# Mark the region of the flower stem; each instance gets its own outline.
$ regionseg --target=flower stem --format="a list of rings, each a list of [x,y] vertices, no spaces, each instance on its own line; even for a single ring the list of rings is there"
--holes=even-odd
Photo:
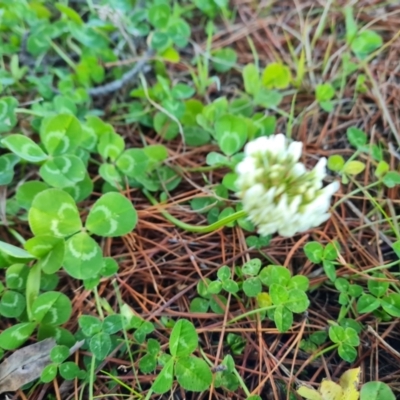
[[[230,223],[246,216],[246,211],[242,210],[228,216],[212,224],[204,226],[198,226],[185,223],[178,219],[174,217],[166,211],[160,208],[159,209],[160,213],[169,221],[176,226],[181,228],[189,232],[200,233],[207,233],[212,232],[220,228],[225,226]],[[159,206],[160,204],[147,190],[143,190],[143,192],[148,199],[152,205]]]

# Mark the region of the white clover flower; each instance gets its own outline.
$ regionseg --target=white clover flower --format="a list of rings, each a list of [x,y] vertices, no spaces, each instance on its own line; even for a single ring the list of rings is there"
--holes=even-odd
[[[238,190],[237,196],[242,200],[244,210],[249,218],[258,229],[258,233],[265,236],[277,232],[282,236],[289,237],[317,226],[329,219],[330,215],[328,211],[332,195],[339,189],[339,182],[334,182],[323,188],[323,179],[326,174],[326,159],[322,157],[310,172],[299,160],[302,152],[302,142],[289,142],[283,134],[278,134],[270,137],[260,137],[248,143],[245,148],[245,158],[235,167],[238,177],[236,183]]]

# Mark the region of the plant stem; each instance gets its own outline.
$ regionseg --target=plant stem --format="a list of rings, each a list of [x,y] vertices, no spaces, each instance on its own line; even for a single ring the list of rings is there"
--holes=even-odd
[[[232,372],[236,377],[238,380],[241,387],[245,393],[248,398],[249,396],[250,398],[251,394],[249,390],[245,384],[241,376],[238,372],[236,368],[234,368]]]
[[[99,295],[97,289],[97,285],[93,290],[93,291],[95,298],[96,307],[99,315],[102,321],[104,319],[104,315],[103,312]]]
[[[225,226],[229,223],[237,220],[246,216],[246,211],[242,210],[228,216],[210,225],[202,226],[198,226],[185,223],[174,217],[166,211],[160,208],[159,209],[160,213],[169,221],[175,225],[189,232],[200,233],[207,233],[215,231]],[[143,190],[143,192],[148,199],[152,205],[159,206],[160,204],[147,190]]]
[[[90,370],[90,374],[89,389],[89,400],[93,400],[94,398],[94,394],[93,390],[94,382],[95,364],[95,358],[93,354],[92,357]]]
[[[254,314],[258,314],[260,312],[265,311],[276,308],[276,305],[271,305],[273,306],[269,306],[255,309],[243,314],[241,314],[227,322],[227,325],[231,324],[241,319]]]
[[[336,344],[336,343],[320,351],[313,356],[311,357],[311,361],[316,359],[322,355],[340,346],[338,345],[340,344]]]
[[[50,43],[52,47],[61,58],[75,71],[76,70],[76,66],[75,64],[67,54],[53,41],[50,41]]]
[[[351,197],[358,193],[365,191],[382,183],[381,181],[377,181],[379,182],[374,182],[362,188],[358,188],[347,194],[340,199],[332,206],[332,210],[337,208],[338,204],[339,205]]]
[[[150,388],[144,400],[150,400],[151,397],[153,393],[153,390]]]
[[[38,111],[31,110],[22,108],[16,108],[13,110],[17,113],[22,114],[26,114],[35,116],[42,117],[44,116],[42,112]]]

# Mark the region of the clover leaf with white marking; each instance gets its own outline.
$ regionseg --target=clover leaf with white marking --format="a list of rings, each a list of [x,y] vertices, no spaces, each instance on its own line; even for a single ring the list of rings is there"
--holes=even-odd
[[[59,189],[47,189],[37,194],[34,199],[28,215],[28,219],[31,230],[35,236],[44,235],[49,235],[57,237],[67,237],[76,233],[82,228],[82,224],[76,204],[72,197],[64,191]]]
[[[81,141],[82,133],[82,128],[78,119],[74,116],[70,114],[60,114],[44,120],[40,130],[40,138],[49,155],[56,156],[68,153],[73,153],[77,148]]]
[[[103,263],[102,252],[100,247],[93,238],[92,238],[85,232],[81,232],[76,234],[67,240],[66,244],[64,262],[64,268],[69,275],[77,279],[88,279],[96,276],[103,267]]]
[[[132,204],[126,197],[119,193],[111,192],[104,195],[96,201],[88,215],[85,226],[90,232],[99,236],[108,237],[115,237],[125,235],[133,230],[137,222],[137,213]]]
[[[86,167],[81,158],[74,154],[78,147],[82,138],[82,129],[79,121],[72,115],[65,115],[61,114],[43,121],[40,134],[43,145],[47,153],[40,146],[27,136],[20,134],[12,134],[3,139],[1,143],[19,157],[24,160],[34,163],[42,163],[39,173],[42,179],[51,186],[57,188],[72,187],[83,180],[86,176]]]

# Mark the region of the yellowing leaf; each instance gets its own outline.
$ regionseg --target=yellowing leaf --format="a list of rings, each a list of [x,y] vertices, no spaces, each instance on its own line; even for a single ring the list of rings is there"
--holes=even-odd
[[[350,369],[342,374],[339,384],[329,380],[323,380],[318,391],[306,386],[301,386],[297,391],[297,393],[306,399],[311,400],[359,400],[359,393],[358,388],[360,372],[360,368],[353,369]]]
[[[73,9],[61,3],[57,3],[55,6],[61,13],[65,15],[71,20],[77,24],[79,25],[83,25],[84,23],[79,14]]]
[[[343,396],[341,400],[359,400],[359,395],[358,388],[360,373],[360,368],[353,368],[355,369],[350,369],[343,373],[340,379],[340,385],[343,390]]]
[[[287,66],[277,62],[275,62],[266,66],[262,74],[262,83],[266,88],[271,89],[284,89],[288,87],[292,79],[290,70]]]
[[[173,48],[172,47],[167,49],[161,54],[161,56],[162,58],[167,61],[174,63],[176,63],[180,61],[180,56],[178,52]]]
[[[51,16],[51,12],[44,6],[38,2],[35,1],[30,3],[29,6],[35,13],[38,18],[45,19],[49,19]]]
[[[272,301],[270,296],[268,293],[264,292],[257,294],[257,300],[259,307],[264,308],[264,307],[268,307],[272,305]]]
[[[356,175],[360,173],[365,169],[365,165],[363,162],[357,161],[350,161],[345,164],[343,171],[344,173],[352,175]]]
[[[297,391],[298,394],[304,398],[308,400],[323,400],[323,399],[320,393],[316,390],[312,388],[310,388],[306,386],[301,386]]]
[[[332,381],[328,380],[324,380],[321,384],[319,391],[320,391],[323,400],[343,400],[343,390],[339,385]]]

